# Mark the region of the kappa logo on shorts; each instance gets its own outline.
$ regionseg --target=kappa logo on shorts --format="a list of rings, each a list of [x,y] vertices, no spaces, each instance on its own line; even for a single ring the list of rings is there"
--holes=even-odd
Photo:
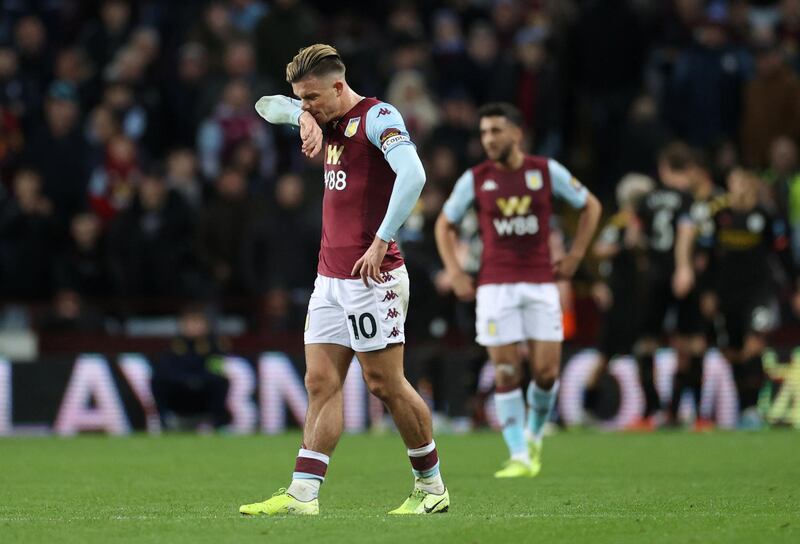
[[[387,282],[393,280],[394,280],[394,276],[392,276],[390,272],[382,272],[381,274],[381,278],[383,282]]]
[[[400,335],[402,331],[400,331],[397,327],[393,327],[392,331],[391,332],[388,336],[391,338],[394,338]]]
[[[390,291],[387,291],[383,300],[382,301],[384,302],[393,300],[397,298],[399,296],[392,290],[388,290]]]
[[[386,320],[396,318],[400,315],[398,310],[394,308],[392,308],[388,311]]]

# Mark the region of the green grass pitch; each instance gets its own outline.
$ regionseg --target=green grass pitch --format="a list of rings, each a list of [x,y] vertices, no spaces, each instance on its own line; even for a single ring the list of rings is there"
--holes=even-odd
[[[336,453],[321,493],[321,515],[315,518],[243,518],[238,513],[239,504],[263,499],[288,482],[300,434],[243,437],[185,436],[112,438],[84,437],[75,439],[17,438],[0,440],[0,542],[210,542],[400,543],[577,542],[800,542],[800,435],[790,431],[741,433],[625,435],[588,432],[562,433],[546,441],[543,470],[535,480],[495,481],[491,474],[506,457],[501,437],[493,433],[438,437],[444,477],[451,492],[451,512],[441,515],[398,519],[384,515],[406,497],[412,483],[406,452],[397,436],[344,436]]]

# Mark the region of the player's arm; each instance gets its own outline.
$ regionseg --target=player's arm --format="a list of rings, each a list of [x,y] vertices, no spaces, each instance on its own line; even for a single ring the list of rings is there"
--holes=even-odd
[[[560,259],[554,263],[554,273],[558,279],[571,279],[585,255],[597,228],[602,211],[602,206],[597,198],[584,186],[562,165],[556,161],[551,159],[548,164],[552,186],[553,194],[565,201],[575,209],[581,209],[577,229],[570,250]]]
[[[323,137],[321,129],[311,114],[303,110],[300,101],[281,95],[262,96],[255,104],[255,108],[258,114],[271,124],[299,126],[302,145],[302,151],[307,157],[312,158],[321,150]]]
[[[367,286],[369,277],[381,284],[380,268],[389,244],[411,213],[422,191],[426,180],[424,168],[405,128],[402,118],[397,110],[387,104],[381,103],[367,111],[365,128],[368,139],[381,150],[396,176],[386,213],[377,231],[376,236],[367,252],[355,263],[352,274],[359,275]]]
[[[681,212],[678,218],[675,246],[674,248],[675,270],[672,281],[673,292],[677,298],[682,298],[686,296],[692,288],[694,284],[694,270],[692,260],[692,254],[697,231],[687,208]]]
[[[768,213],[768,224],[766,229],[766,233],[769,238],[768,242],[778,257],[788,279],[790,288],[792,293],[791,306],[796,315],[800,316],[800,271],[795,264],[791,250],[789,236],[787,229],[786,222],[781,218],[776,217]]]
[[[474,181],[472,171],[468,170],[459,178],[450,196],[444,205],[435,225],[435,237],[438,251],[456,296],[462,300],[472,300],[475,296],[474,283],[471,276],[464,271],[457,258],[458,234],[457,228],[474,199]]]

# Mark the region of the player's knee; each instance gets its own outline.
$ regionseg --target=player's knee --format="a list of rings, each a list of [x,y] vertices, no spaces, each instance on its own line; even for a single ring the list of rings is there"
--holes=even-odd
[[[384,373],[378,372],[365,372],[364,377],[368,390],[376,397],[384,402],[391,398],[396,388],[389,378]]]
[[[314,371],[308,371],[305,376],[305,384],[309,397],[321,398],[322,397],[328,397],[336,393],[340,386],[338,379],[334,376],[324,372]]]
[[[515,365],[508,363],[495,363],[495,383],[498,388],[509,389],[519,385],[520,379]]]
[[[546,367],[539,370],[535,379],[536,384],[540,389],[549,390],[558,378],[558,367]]]

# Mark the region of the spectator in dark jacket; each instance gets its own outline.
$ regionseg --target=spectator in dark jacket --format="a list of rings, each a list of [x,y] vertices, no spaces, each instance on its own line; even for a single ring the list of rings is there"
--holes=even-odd
[[[185,282],[191,262],[191,243],[193,228],[193,219],[190,209],[179,194],[167,188],[160,174],[150,171],[143,176],[131,207],[117,216],[110,226],[109,245],[113,280],[117,293],[127,295],[164,296],[179,296],[186,293],[191,286]]]
[[[45,124],[36,128],[26,144],[26,162],[37,166],[40,170],[42,178],[42,189],[45,196],[52,201],[56,218],[63,224],[67,223],[69,217],[84,207],[86,200],[87,173],[86,164],[87,150],[85,138],[78,123],[79,115],[76,90],[72,84],[56,80],[50,87],[45,107]]]
[[[14,180],[14,197],[0,212],[0,284],[5,295],[10,297],[40,300],[49,296],[51,285],[50,279],[53,249],[56,235],[56,226],[53,217],[53,205],[41,192],[42,183],[38,173],[32,170],[20,170]]]
[[[65,248],[58,257],[55,268],[56,278],[56,286],[61,289],[67,289],[85,297],[104,297],[110,295],[110,282],[107,255],[107,249],[101,228],[101,222],[95,214],[86,211],[73,217],[70,227],[70,238]]]

